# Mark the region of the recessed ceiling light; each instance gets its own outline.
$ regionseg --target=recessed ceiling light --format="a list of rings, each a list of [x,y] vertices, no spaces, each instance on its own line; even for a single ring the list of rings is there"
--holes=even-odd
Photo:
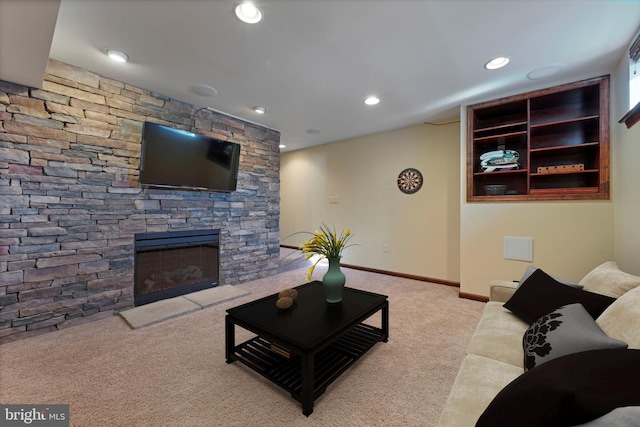
[[[279,147],[281,149],[286,148],[286,145],[282,144],[280,144]]]
[[[498,57],[491,60],[484,65],[485,68],[489,70],[493,70],[501,68],[505,66],[510,62],[510,58],[506,57]]]
[[[128,61],[128,56],[125,52],[115,49],[107,49],[106,52],[109,58],[116,62],[125,63]]]
[[[257,23],[261,21],[263,16],[262,12],[253,2],[249,1],[244,1],[236,5],[235,9],[235,13],[238,18],[243,22],[252,24]]]
[[[256,107],[252,107],[252,110],[257,113],[260,114],[264,114],[266,112],[266,108],[261,106],[254,106]]]
[[[366,105],[375,105],[379,103],[380,101],[380,99],[374,96],[370,96],[364,101]]]

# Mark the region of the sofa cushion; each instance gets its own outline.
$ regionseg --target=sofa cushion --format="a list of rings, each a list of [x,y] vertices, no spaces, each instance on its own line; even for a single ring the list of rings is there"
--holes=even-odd
[[[524,335],[523,341],[525,370],[529,370],[546,362],[565,355],[583,351],[610,348],[627,348],[627,343],[608,337],[598,326],[581,304],[571,304],[559,308],[550,313],[543,316],[531,325]]]
[[[465,357],[459,370],[438,425],[440,427],[463,427],[474,426],[479,417],[489,404],[497,393],[523,373],[522,369],[511,365],[477,355],[470,354]]]
[[[629,348],[640,349],[640,286],[629,291],[619,298],[604,311],[595,321],[603,331],[608,335],[612,337],[626,342],[629,346]]]
[[[500,391],[478,420],[476,427],[512,426],[527,427],[541,426],[550,427],[571,426],[593,420],[606,414],[619,407],[640,405],[640,350],[616,349],[605,349],[581,352],[560,357],[524,373]]]
[[[530,265],[526,269],[523,275],[518,283],[518,286],[524,282],[533,272],[539,269],[539,268]],[[570,281],[565,280],[552,276],[550,277],[552,277],[558,282],[568,286],[580,289],[584,288],[583,287],[583,285],[574,283]]]
[[[629,274],[620,270],[615,262],[608,261],[595,268],[584,277],[579,283],[584,286],[584,290],[601,294],[617,298],[621,296],[628,291],[639,286],[640,286],[640,277]]]
[[[511,298],[503,306],[508,309],[529,324],[546,314],[561,306],[573,303],[581,303],[593,318],[597,318],[615,299],[611,297],[566,286],[558,282],[539,268],[531,274],[528,279],[524,281]]]
[[[499,280],[495,280],[490,283],[490,291],[489,300],[503,303],[509,300],[513,295],[518,286],[518,282],[510,281]]]
[[[504,308],[502,303],[498,302],[487,302],[482,316],[466,350],[467,354],[474,354],[510,364],[523,369],[524,352],[523,354],[522,339],[523,335],[527,329],[528,325],[508,310]]]

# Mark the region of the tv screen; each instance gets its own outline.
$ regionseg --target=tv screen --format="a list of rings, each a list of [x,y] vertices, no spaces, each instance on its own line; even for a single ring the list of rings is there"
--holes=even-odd
[[[206,189],[216,191],[228,192],[235,191],[236,187],[240,153],[240,145],[197,134],[152,123],[145,122],[143,127],[141,160],[140,165],[140,184],[151,186],[196,189]]]

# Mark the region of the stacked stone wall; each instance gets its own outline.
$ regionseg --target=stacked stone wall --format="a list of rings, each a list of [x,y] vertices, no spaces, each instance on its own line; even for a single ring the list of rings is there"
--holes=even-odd
[[[233,285],[277,273],[279,253],[279,132],[189,104],[50,59],[42,88],[29,88],[0,80],[0,343],[108,317],[133,306],[133,235],[138,233],[206,229],[220,229],[220,283]],[[231,193],[143,188],[138,181],[143,121],[197,132],[241,144],[241,155],[237,191]]]

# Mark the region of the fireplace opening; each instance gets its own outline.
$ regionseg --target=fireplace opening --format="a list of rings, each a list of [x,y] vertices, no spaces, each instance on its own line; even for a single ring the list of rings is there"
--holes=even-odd
[[[135,250],[134,273],[134,305],[139,306],[160,300],[174,297],[201,290],[218,286],[219,280],[219,230],[197,230],[172,232],[136,234],[134,244]]]

